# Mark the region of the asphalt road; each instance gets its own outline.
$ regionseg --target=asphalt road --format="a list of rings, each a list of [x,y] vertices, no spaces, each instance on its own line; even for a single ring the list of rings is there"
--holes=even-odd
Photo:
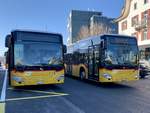
[[[0,70],[0,96],[1,94],[2,88],[4,79],[5,71],[4,70]]]
[[[150,79],[141,79],[140,81],[127,83],[117,84],[102,84],[86,81],[81,81],[73,78],[67,77],[66,76],[65,84],[61,85],[52,85],[33,87],[24,87],[17,89],[13,89],[8,86],[7,88],[6,99],[7,97],[6,104],[6,113],[150,113]],[[0,75],[0,85],[2,81],[2,72]]]

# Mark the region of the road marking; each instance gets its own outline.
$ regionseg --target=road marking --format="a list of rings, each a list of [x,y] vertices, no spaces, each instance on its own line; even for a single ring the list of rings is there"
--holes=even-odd
[[[36,90],[31,90],[19,89],[9,88],[7,89],[14,90],[18,90],[27,92],[38,93],[48,94],[49,95],[38,96],[24,97],[21,98],[17,97],[19,98],[14,98],[6,99],[6,101],[11,101],[24,100],[34,99],[47,98],[52,97],[65,96],[69,94],[63,93],[58,93],[53,91],[51,92]]]
[[[5,103],[0,103],[0,113],[5,113]]]
[[[1,95],[0,102],[4,102],[6,97],[6,92],[7,80],[7,70],[5,70],[5,75],[2,89]]]
[[[32,90],[20,89],[9,88],[7,89],[14,90],[19,90],[27,92],[39,93],[48,94],[59,95],[64,94],[66,93],[63,93],[51,92],[38,90]]]
[[[0,113],[5,113],[5,105],[6,97],[6,93],[7,79],[7,70],[5,70],[5,75],[2,89],[0,100]]]
[[[49,92],[45,91],[33,90],[17,89],[12,88],[8,88],[8,89],[13,90],[20,90],[28,92],[32,92],[39,93],[48,94],[50,95],[39,96],[29,97],[15,98],[6,99],[6,101],[13,101],[26,100],[39,99],[44,98],[57,97],[68,106],[73,109],[73,111],[77,112],[78,113],[86,113],[84,111],[74,104],[65,98],[61,96],[65,96],[70,94],[61,93],[53,92],[55,91]]]
[[[60,94],[58,95],[49,95],[39,96],[29,97],[15,98],[6,99],[6,101],[11,101],[24,100],[37,99],[46,98],[53,97],[64,96],[69,94]]]

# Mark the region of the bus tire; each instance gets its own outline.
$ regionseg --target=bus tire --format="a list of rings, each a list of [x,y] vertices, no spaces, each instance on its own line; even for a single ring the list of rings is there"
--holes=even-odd
[[[80,80],[84,80],[86,78],[86,74],[84,69],[82,67],[80,70]]]

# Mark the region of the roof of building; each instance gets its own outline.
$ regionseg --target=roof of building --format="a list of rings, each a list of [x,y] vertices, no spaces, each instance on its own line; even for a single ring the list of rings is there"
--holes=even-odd
[[[98,15],[102,15],[102,12],[89,10],[71,10],[70,14],[71,13],[94,13]]]
[[[113,21],[118,22],[126,18],[129,14],[131,2],[133,0],[125,0],[125,3],[120,16],[116,19]]]

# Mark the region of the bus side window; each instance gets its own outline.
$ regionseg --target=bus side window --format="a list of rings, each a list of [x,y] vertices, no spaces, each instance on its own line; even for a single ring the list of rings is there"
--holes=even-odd
[[[76,52],[74,52],[73,55],[72,59],[73,58],[72,60],[73,64],[78,64],[79,63],[78,60],[78,53]]]
[[[83,53],[80,53],[78,59],[79,57],[79,63],[84,63],[84,57]]]
[[[14,56],[12,54],[13,51],[12,44],[9,49],[10,49],[9,52],[9,56],[10,54],[9,58],[9,68],[12,69],[13,68],[13,64],[14,60],[10,60],[11,59],[15,59],[13,58]]]
[[[104,49],[104,41],[101,41],[100,45],[101,49]]]

